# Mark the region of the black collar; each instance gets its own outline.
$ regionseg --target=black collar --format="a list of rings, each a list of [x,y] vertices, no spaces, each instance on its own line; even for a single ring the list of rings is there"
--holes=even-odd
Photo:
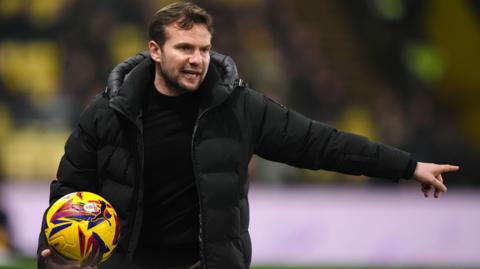
[[[115,96],[111,97],[109,105],[133,122],[142,131],[142,104],[146,93],[154,80],[155,74],[155,63],[149,58],[144,60],[130,72],[128,77],[117,91]],[[210,108],[221,104],[228,98],[232,91],[233,87],[221,83],[220,75],[216,66],[211,62],[205,79],[200,88],[200,104],[199,102],[200,113]]]

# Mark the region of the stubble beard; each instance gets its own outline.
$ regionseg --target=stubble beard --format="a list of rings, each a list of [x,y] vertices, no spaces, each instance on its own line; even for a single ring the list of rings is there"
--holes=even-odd
[[[168,71],[164,70],[163,66],[161,64],[160,67],[160,74],[162,77],[165,83],[166,87],[176,92],[178,92],[182,93],[189,90],[180,84],[178,80],[175,80],[175,79]]]
[[[200,84],[201,84],[201,81],[197,84],[195,88],[188,88],[184,86],[180,83],[180,79],[181,78],[175,79],[175,78],[168,70],[164,69],[163,65],[160,64],[160,74],[165,82],[165,86],[169,88],[171,90],[179,93],[183,93],[191,91],[194,91],[198,89]],[[180,73],[179,76],[180,77]]]

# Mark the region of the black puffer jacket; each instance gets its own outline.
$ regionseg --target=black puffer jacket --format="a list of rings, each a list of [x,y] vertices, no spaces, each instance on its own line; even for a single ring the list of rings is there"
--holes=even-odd
[[[305,117],[248,88],[236,76],[236,69],[229,58],[214,55],[202,91],[199,113],[192,138],[192,159],[200,203],[200,235],[201,257],[204,268],[213,269],[248,269],[251,261],[251,245],[248,231],[249,217],[247,167],[253,154],[272,160],[303,168],[332,170],[350,174],[398,179],[412,174],[415,164],[405,152],[381,144],[369,142],[366,138],[338,131],[333,128]],[[81,190],[96,192],[112,203],[121,218],[122,230],[119,244],[115,255],[101,267],[108,268],[120,268],[135,250],[142,222],[143,170],[142,102],[143,94],[154,79],[154,64],[146,55],[139,55],[118,66],[110,78],[108,90],[96,97],[83,113],[77,127],[67,142],[65,155],[62,159],[58,173],[58,179],[52,183],[50,200],[54,201],[66,193]]]

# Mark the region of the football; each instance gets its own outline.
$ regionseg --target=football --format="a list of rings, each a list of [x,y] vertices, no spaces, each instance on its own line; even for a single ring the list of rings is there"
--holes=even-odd
[[[52,250],[67,260],[78,262],[82,264],[98,264],[108,259],[117,245],[120,232],[120,225],[118,217],[113,207],[103,198],[96,194],[88,192],[75,192],[64,196],[51,205],[46,214],[43,225],[46,238],[48,244]]]

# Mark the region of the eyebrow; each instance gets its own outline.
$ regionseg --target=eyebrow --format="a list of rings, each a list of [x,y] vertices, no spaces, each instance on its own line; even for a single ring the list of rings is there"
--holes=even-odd
[[[181,43],[175,44],[174,47],[193,47],[195,46],[190,43],[183,42]],[[211,48],[213,46],[210,44],[203,46],[200,47],[203,49],[207,48]]]

